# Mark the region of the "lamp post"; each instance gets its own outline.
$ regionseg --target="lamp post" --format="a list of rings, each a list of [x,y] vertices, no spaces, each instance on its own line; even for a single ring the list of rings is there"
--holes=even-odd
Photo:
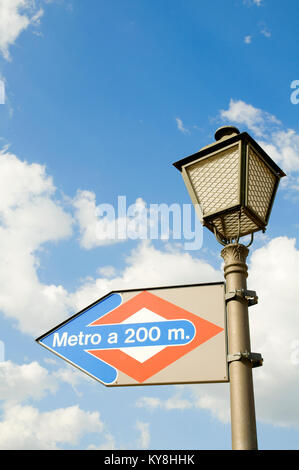
[[[258,449],[257,441],[252,368],[262,365],[262,356],[251,352],[248,307],[258,302],[255,292],[247,290],[247,269],[246,260],[255,232],[266,229],[279,182],[284,173],[255,141],[245,132],[241,133],[238,129],[232,126],[226,126],[218,129],[215,134],[215,142],[205,147],[198,152],[175,163],[174,166],[181,172],[192,201],[202,224],[215,234],[216,239],[224,246],[221,252],[224,262],[224,274],[226,282],[227,319],[228,341],[228,355],[230,390],[232,448],[238,450]],[[239,243],[240,237],[251,234],[251,240],[247,246]]]

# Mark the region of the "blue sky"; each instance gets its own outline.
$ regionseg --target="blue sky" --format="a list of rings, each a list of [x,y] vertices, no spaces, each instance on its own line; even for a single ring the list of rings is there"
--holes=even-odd
[[[254,370],[259,445],[261,449],[299,449],[299,412],[297,396],[299,384],[298,245],[299,163],[298,92],[290,84],[299,79],[298,60],[298,1],[290,0],[284,4],[277,0],[210,0],[165,0],[161,2],[145,0],[0,0],[0,78],[5,85],[5,103],[0,105],[1,138],[0,173],[0,259],[0,336],[4,349],[0,370],[0,448],[123,449],[230,449],[228,384],[108,389],[68,365],[34,342],[35,338],[110,291],[124,288],[218,281],[222,279],[220,247],[210,233],[204,230],[202,247],[197,250],[187,250],[183,239],[149,240],[104,240],[97,236],[102,227],[98,211],[103,203],[117,208],[118,196],[126,196],[127,205],[147,207],[151,204],[189,204],[190,200],[180,175],[171,164],[213,142],[216,128],[229,123],[251,134],[287,174],[279,189],[266,233],[257,235],[250,252],[248,286],[258,292],[260,303],[250,310],[252,349],[264,355],[264,367]]]

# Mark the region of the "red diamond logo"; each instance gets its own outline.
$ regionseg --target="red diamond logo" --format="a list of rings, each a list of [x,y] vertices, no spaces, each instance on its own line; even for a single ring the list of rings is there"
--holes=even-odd
[[[98,349],[88,350],[89,353],[121,371],[138,382],[142,383],[185,355],[221,332],[222,328],[194,314],[147,291],[143,291],[96,321],[90,324],[90,326],[109,324],[108,325],[126,323],[126,324],[135,323],[152,322],[174,320],[187,320],[193,324],[195,328],[195,334],[192,340],[188,344],[166,346],[162,345],[113,349]]]

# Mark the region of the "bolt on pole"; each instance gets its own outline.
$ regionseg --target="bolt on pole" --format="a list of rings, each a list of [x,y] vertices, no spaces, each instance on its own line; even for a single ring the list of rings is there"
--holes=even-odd
[[[252,365],[249,359],[244,358],[229,363],[230,389],[231,418],[232,450],[258,450],[256,425],[254,395],[252,372]],[[248,303],[240,298],[237,297],[227,303],[227,311],[228,343],[229,355],[251,352],[249,323],[248,312]],[[248,248],[240,244],[229,244],[220,252],[225,262],[224,271],[224,275],[226,280],[227,292],[239,291],[247,288],[247,277],[248,273],[247,269],[246,260],[249,252]]]

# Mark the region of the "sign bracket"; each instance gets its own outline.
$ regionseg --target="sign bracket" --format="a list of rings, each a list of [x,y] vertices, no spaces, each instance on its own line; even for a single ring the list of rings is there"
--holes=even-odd
[[[233,291],[232,291],[225,294],[225,301],[227,302],[231,300],[235,300],[238,299],[247,302],[248,306],[249,307],[257,304],[258,302],[258,297],[255,291],[251,290],[242,289],[238,289]]]
[[[240,360],[245,359],[250,361],[253,369],[254,368],[259,367],[263,365],[263,359],[261,354],[259,353],[254,353],[246,351],[244,352],[240,352],[232,354],[227,355],[227,362],[229,363]]]

